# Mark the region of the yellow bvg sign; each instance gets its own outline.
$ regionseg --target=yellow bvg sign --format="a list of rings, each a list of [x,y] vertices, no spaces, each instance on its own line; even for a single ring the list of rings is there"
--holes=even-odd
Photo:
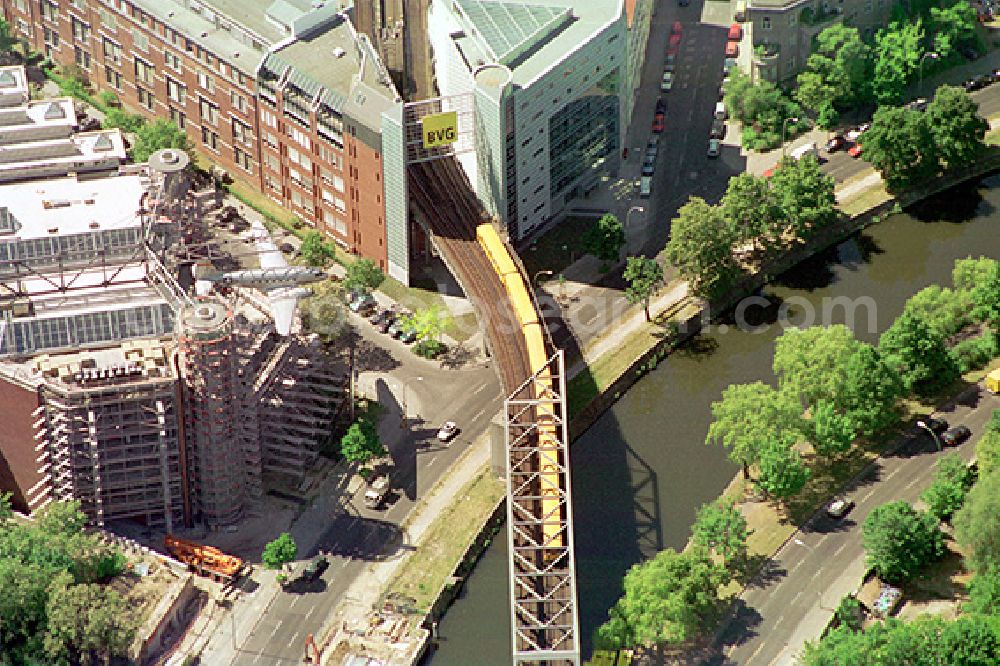
[[[426,116],[422,118],[423,148],[429,148],[454,143],[457,139],[457,112],[451,111]]]

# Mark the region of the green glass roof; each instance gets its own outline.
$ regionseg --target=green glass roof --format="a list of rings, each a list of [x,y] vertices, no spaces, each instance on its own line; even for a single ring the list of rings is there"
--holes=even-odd
[[[495,0],[456,0],[454,2],[497,63],[508,64],[546,38],[571,18],[570,7]]]

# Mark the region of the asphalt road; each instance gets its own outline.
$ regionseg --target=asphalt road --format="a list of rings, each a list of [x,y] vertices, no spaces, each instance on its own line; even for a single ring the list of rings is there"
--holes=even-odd
[[[756,583],[748,587],[740,604],[739,611],[724,632],[725,656],[714,663],[753,666],[794,664],[805,642],[817,639],[840,599],[858,586],[866,569],[861,538],[861,525],[873,508],[894,500],[916,501],[923,490],[930,485],[937,460],[949,450],[939,453],[928,435],[922,433],[906,439],[896,453],[876,461],[845,494],[858,504],[847,517],[838,522],[820,514],[778,551]],[[1000,408],[1000,400],[977,387],[969,392],[958,404],[937,414],[953,425],[966,424],[974,435],[957,449],[963,459],[972,460],[975,443],[995,408]]]
[[[400,343],[375,332],[371,325],[352,315],[352,321],[363,338],[376,342],[385,355],[372,362],[385,368],[398,362],[389,375],[379,370],[370,371],[369,393],[375,392],[384,409],[379,432],[394,461],[393,492],[383,510],[367,509],[363,503],[363,489],[353,496],[345,497],[324,515],[304,516],[299,520],[310,520],[319,534],[316,546],[298,557],[306,561],[321,550],[329,553],[330,566],[316,582],[295,581],[279,594],[252,627],[235,627],[240,648],[233,664],[263,666],[301,664],[307,633],[320,634],[323,624],[354,579],[363,574],[369,563],[394,556],[410,546],[399,527],[414,507],[471,442],[471,437],[485,431],[491,418],[502,408],[499,383],[491,367],[444,371],[436,364],[417,358]],[[439,424],[448,419],[458,422],[462,431],[446,446],[435,440]],[[232,632],[231,624],[223,623],[222,631]]]

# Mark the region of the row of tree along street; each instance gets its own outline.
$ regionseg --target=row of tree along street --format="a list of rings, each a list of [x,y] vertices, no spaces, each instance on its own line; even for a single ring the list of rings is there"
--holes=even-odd
[[[864,39],[856,27],[837,22],[818,34],[804,69],[798,76],[796,89],[790,94],[768,81],[753,82],[741,72],[733,72],[724,97],[729,116],[740,121],[743,129],[742,145],[750,150],[768,150],[778,147],[785,136],[792,137],[809,127],[808,112],[823,129],[834,129],[842,113],[857,110],[869,110],[875,105],[896,105],[902,103],[908,86],[922,81],[923,76],[950,68],[984,51],[986,46],[979,32],[976,11],[966,0],[956,0],[944,7],[936,0],[918,0],[904,4],[895,2],[891,24]],[[804,24],[830,19],[829,9],[807,7],[801,11],[800,19]],[[765,42],[754,47],[758,55],[766,55],[775,47]]]
[[[957,261],[953,274],[954,288],[927,287],[909,300],[903,312],[874,346],[861,342],[843,325],[786,330],[776,342],[774,360],[778,388],[760,382],[730,386],[712,407],[714,418],[705,443],[725,445],[732,460],[743,467],[745,477],[781,511],[802,491],[818,465],[827,470],[850,464],[851,451],[891,434],[902,414],[902,399],[909,395],[937,396],[951,388],[963,371],[983,367],[998,354],[997,336],[1000,331],[1000,261],[984,258]],[[737,507],[721,501],[700,509],[690,547],[681,553],[669,549],[630,569],[623,583],[623,594],[595,636],[598,649],[686,647],[713,630],[726,606],[719,589],[732,580],[744,581],[752,566],[746,552],[747,524]],[[871,565],[889,582],[905,579],[942,552],[938,521],[959,512],[955,525],[963,525],[962,510],[971,514],[979,504],[970,500],[959,510],[972,478],[959,460],[943,458],[933,484],[924,495],[932,513],[922,515],[907,505],[877,509],[865,526],[865,543]],[[1000,468],[1000,415],[979,445],[981,470]],[[959,528],[960,537],[989,550],[1000,544],[1000,506],[995,506],[993,531]],[[992,591],[994,608],[1000,604],[1000,582],[991,578]],[[991,501],[1000,504],[1000,473],[996,480]],[[814,664],[865,663],[833,660]],[[983,556],[973,555],[980,569]],[[925,663],[892,661],[875,663]]]

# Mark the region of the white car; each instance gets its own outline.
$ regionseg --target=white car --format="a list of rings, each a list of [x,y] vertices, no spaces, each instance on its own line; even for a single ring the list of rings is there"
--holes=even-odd
[[[440,428],[437,434],[437,439],[442,442],[448,442],[458,433],[458,427],[456,423],[452,421],[446,421]]]
[[[854,506],[854,502],[851,500],[843,498],[838,498],[830,503],[827,507],[826,512],[829,517],[835,519],[841,519],[849,513]]]
[[[719,157],[720,151],[720,140],[714,138],[709,140],[707,155],[710,158],[715,158]]]
[[[672,88],[673,82],[673,72],[667,71],[663,73],[663,75],[660,87],[661,91],[665,92],[669,92]]]
[[[866,123],[847,132],[846,137],[850,142],[856,142],[860,137],[870,126],[870,124]]]

